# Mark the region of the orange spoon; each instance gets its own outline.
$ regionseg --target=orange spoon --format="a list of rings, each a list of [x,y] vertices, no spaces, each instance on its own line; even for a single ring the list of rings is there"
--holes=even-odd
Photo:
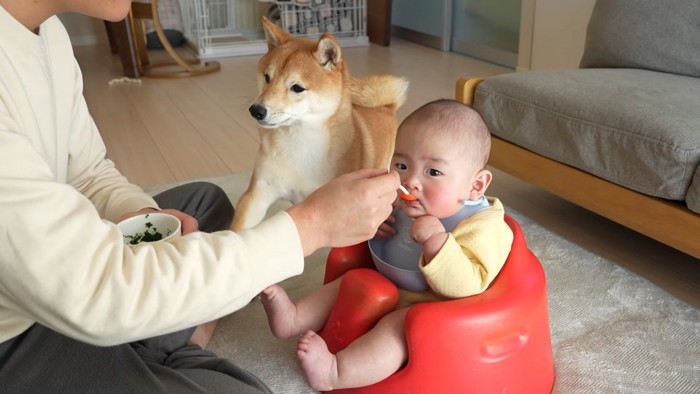
[[[401,198],[408,201],[413,201],[417,200],[417,198],[409,193],[407,189],[402,185],[400,185],[399,188],[400,189],[399,192]]]

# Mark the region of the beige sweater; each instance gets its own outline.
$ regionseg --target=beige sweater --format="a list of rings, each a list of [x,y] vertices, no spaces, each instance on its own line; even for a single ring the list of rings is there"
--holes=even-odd
[[[154,201],[138,187],[129,183],[105,157],[105,148],[82,95],[82,78],[66,31],[56,16],[42,24],[39,35],[30,33],[0,6],[0,343],[15,336],[37,322],[73,338],[98,345],[122,343],[186,328],[229,314],[245,305],[266,286],[303,272],[303,254],[295,224],[285,212],[252,229],[237,234],[227,231],[212,234],[194,233],[180,238],[173,242],[124,246],[121,234],[113,222],[124,213],[155,205]]]

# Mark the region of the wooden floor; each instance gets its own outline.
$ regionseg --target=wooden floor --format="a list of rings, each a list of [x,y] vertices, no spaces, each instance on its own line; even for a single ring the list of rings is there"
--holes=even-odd
[[[179,181],[251,170],[258,146],[257,128],[247,109],[257,94],[255,69],[258,56],[235,57],[219,59],[223,69],[216,74],[182,79],[142,79],[140,84],[109,84],[109,80],[122,77],[121,66],[118,57],[111,54],[107,45],[75,48],[85,81],[85,95],[91,112],[107,146],[108,155],[131,181],[143,187],[155,186]],[[521,212],[555,233],[595,253],[648,278],[667,291],[684,300],[700,307],[700,261],[676,251],[531,186],[499,171],[494,171],[494,180],[488,194],[497,195],[507,205]],[[457,54],[442,52],[392,37],[390,47],[375,46],[344,49],[343,56],[354,76],[389,73],[404,77],[410,81],[408,100],[399,112],[400,120],[418,106],[432,99],[454,97],[454,84],[459,77],[488,76],[513,71]]]

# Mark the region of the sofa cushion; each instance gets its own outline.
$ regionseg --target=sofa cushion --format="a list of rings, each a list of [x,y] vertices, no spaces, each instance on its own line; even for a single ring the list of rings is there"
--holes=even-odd
[[[700,0],[598,0],[595,5],[588,25],[584,53],[580,64],[581,68],[639,68],[700,77]]]
[[[570,165],[620,185],[648,195],[677,200],[685,200],[700,160],[700,79],[645,70],[627,69],[581,69],[541,72],[522,72],[499,75],[486,80],[477,87],[474,106],[481,113],[493,134],[539,154]],[[696,182],[692,187],[698,196],[700,185]],[[700,213],[700,203],[690,209]]]

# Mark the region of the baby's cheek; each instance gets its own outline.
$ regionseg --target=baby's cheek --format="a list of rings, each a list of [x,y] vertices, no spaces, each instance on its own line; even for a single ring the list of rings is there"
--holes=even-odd
[[[444,193],[437,192],[425,193],[426,201],[423,202],[425,207],[428,214],[438,217],[450,216],[454,210],[456,202],[451,198]]]

